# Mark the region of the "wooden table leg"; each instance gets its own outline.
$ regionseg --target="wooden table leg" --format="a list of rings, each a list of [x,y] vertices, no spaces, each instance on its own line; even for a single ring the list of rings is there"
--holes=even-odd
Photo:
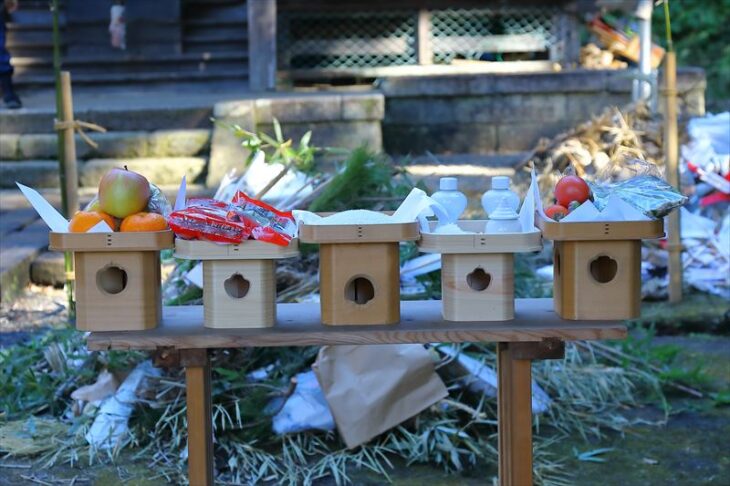
[[[211,403],[211,373],[207,350],[203,349],[180,350],[180,364],[185,367],[188,434],[188,473],[190,486],[213,486],[214,479],[213,441]]]
[[[516,343],[499,343],[498,348],[498,424],[499,446],[499,486],[529,486],[533,485],[532,468],[533,464],[532,437],[531,396],[531,359],[518,359],[514,356]]]

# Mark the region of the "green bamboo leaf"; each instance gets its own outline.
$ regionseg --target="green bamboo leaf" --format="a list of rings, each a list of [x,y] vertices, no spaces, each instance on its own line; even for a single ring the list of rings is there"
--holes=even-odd
[[[279,143],[283,143],[284,141],[281,126],[277,118],[273,118],[273,125],[276,138]]]

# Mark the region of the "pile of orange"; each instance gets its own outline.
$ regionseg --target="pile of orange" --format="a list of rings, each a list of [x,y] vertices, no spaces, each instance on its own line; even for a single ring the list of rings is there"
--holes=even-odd
[[[78,211],[72,218],[69,224],[69,232],[86,232],[100,222],[104,221],[111,227],[113,231],[130,232],[139,232],[162,231],[169,228],[165,219],[161,214],[144,212],[136,213],[126,217],[119,224],[119,220],[108,214],[101,211],[91,210],[89,211]]]

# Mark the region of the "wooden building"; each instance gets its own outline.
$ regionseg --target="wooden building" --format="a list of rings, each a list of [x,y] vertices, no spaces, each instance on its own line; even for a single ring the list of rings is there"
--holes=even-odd
[[[579,44],[577,28],[582,10],[594,2],[583,0],[542,2],[535,0],[490,1],[486,0],[159,0],[125,0],[127,50],[114,49],[110,45],[108,27],[113,0],[61,0],[62,49],[64,66],[74,72],[74,83],[127,83],[226,80],[249,81],[252,91],[276,89],[277,79],[300,80],[367,79],[406,73],[428,73],[454,63],[474,72],[475,60],[572,63],[577,60]],[[9,25],[8,42],[20,84],[51,84],[51,54],[52,50],[51,17],[47,0],[25,0]]]

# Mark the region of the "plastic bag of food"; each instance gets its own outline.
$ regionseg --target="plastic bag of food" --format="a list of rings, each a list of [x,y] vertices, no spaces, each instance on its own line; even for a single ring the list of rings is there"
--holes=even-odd
[[[186,208],[171,213],[168,219],[168,224],[178,237],[185,239],[207,240],[215,242],[237,244],[249,238],[253,228],[245,222],[230,219],[232,205],[212,199],[194,199],[189,202]]]
[[[674,209],[683,205],[687,202],[688,198],[680,193],[663,179],[653,176],[644,175],[635,177],[624,181],[610,184],[589,184],[592,190],[595,206],[600,210],[604,209],[610,196],[615,195],[640,210],[649,217],[656,219],[664,217]]]
[[[251,235],[255,240],[264,241],[282,246],[287,246],[293,237],[296,236],[297,226],[292,213],[281,211],[261,201],[254,199],[239,191],[234,197],[231,206],[231,213],[229,219],[244,222],[252,228]]]

